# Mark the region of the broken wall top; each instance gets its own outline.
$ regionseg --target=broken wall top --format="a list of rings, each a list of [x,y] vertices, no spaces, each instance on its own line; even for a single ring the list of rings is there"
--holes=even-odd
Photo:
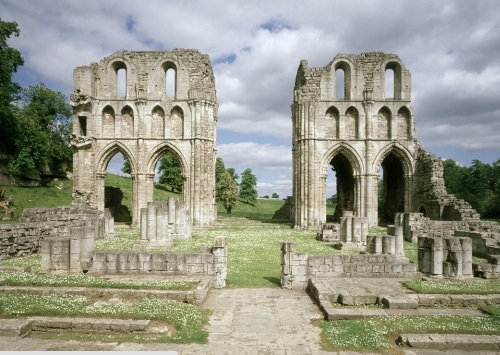
[[[176,100],[201,99],[216,103],[215,80],[209,56],[194,49],[175,49],[171,51],[120,51],[102,59],[99,63],[93,63],[87,66],[77,67],[74,71],[74,91],[80,102],[83,95],[99,99],[116,99],[117,73],[120,69],[126,69],[126,99],[141,99],[160,100],[164,95],[166,87],[165,80],[165,74],[168,69],[174,69],[176,74]]]
[[[386,100],[385,95],[385,72],[389,69],[394,70],[394,100],[410,102],[411,98],[411,75],[397,55],[380,52],[368,52],[359,54],[338,54],[329,64],[322,68],[310,68],[306,60],[301,60],[295,82],[295,100],[307,100],[314,101],[323,100],[332,101],[336,100],[335,76],[336,70],[340,69],[344,71],[345,85],[345,97],[341,100],[354,100],[358,101],[367,100]]]

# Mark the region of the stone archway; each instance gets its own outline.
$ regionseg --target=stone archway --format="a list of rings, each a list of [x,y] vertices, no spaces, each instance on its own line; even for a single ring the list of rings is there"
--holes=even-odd
[[[118,148],[134,166],[132,175],[133,185],[133,225],[139,225],[139,213],[153,198],[154,164],[151,168],[151,159],[162,149],[168,146],[182,160],[186,194],[190,208],[192,221],[195,226],[206,226],[212,224],[216,218],[215,199],[215,151],[217,112],[217,103],[214,78],[209,57],[195,50],[176,49],[168,52],[136,52],[124,51],[115,53],[97,63],[76,68],[74,72],[74,91],[70,98],[74,113],[73,127],[74,169],[73,202],[96,206],[103,211],[103,182],[106,164]],[[125,71],[125,88],[119,89],[118,70]],[[175,80],[173,88],[169,87],[167,92],[167,70],[175,73],[169,80]]]
[[[379,52],[357,54],[338,54],[325,68],[309,68],[307,61],[302,60],[297,71],[292,109],[293,138],[293,191],[294,225],[301,228],[320,228],[325,221],[325,193],[326,167],[331,164],[337,175],[337,189],[338,207],[334,217],[339,217],[344,210],[352,210],[355,216],[366,217],[370,226],[378,224],[378,167],[382,164],[387,176],[386,193],[388,199],[383,211],[389,215],[401,208],[409,212],[414,162],[420,148],[414,136],[413,117],[410,110],[410,74],[396,55]],[[396,69],[394,84],[394,97],[386,98],[384,90],[385,71],[388,67]],[[339,98],[336,94],[337,87],[335,70],[341,67],[350,69],[344,71],[344,86],[349,88],[349,94]]]

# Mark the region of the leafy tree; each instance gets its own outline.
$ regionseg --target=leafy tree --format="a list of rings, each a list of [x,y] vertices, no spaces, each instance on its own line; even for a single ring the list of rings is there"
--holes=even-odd
[[[279,197],[278,193],[275,192],[272,194],[272,198],[279,198]]]
[[[216,185],[216,199],[222,203],[228,214],[230,214],[233,206],[237,206],[239,193],[238,186],[231,173],[227,168],[222,174],[219,180]]]
[[[500,159],[491,165],[483,163],[478,160],[473,160],[470,167],[465,167],[459,166],[454,160],[447,160],[443,162],[444,170],[444,179],[447,192],[452,194],[461,199],[465,200],[485,218],[500,218]]]
[[[239,178],[238,174],[236,173],[234,168],[227,168],[226,170],[229,172],[232,178],[236,183]]]
[[[128,159],[126,158],[124,158],[124,162],[123,166],[121,170],[123,173],[128,174],[130,175],[132,172],[130,163]]]
[[[15,144],[15,152],[9,163],[9,171],[16,175],[30,175],[63,173],[72,169],[72,150],[69,144],[71,132],[71,117],[72,111],[67,99],[61,92],[56,92],[49,89],[43,84],[39,84],[21,90],[21,94],[17,102],[18,106],[15,110],[16,123]]]
[[[222,158],[218,157],[216,158],[215,171],[215,175],[216,183],[219,182],[222,176],[222,175],[226,170],[224,162]]]
[[[7,44],[7,40],[12,36],[18,37],[20,32],[16,22],[5,22],[0,19],[0,150],[10,154],[15,152],[16,119],[14,111],[14,107],[12,104],[15,100],[20,90],[20,86],[12,81],[12,77],[19,67],[23,65],[24,61],[20,52]]]
[[[180,192],[182,191],[183,181],[180,162],[177,158],[173,153],[168,152],[164,154],[160,161],[159,172],[160,176],[159,178],[159,182],[170,186],[173,193],[176,190]]]
[[[253,205],[257,200],[258,195],[257,188],[257,178],[253,173],[251,169],[247,168],[241,175],[240,192],[240,198],[244,201]]]

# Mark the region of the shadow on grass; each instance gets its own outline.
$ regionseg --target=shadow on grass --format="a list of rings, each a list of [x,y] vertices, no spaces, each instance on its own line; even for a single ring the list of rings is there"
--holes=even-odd
[[[276,277],[264,277],[264,279],[279,287],[281,287],[281,282],[280,278]]]

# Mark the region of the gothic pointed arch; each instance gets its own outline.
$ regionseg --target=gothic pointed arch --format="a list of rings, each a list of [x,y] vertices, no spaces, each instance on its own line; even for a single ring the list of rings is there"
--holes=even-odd
[[[96,159],[97,166],[96,167],[96,174],[106,174],[107,167],[110,161],[117,153],[121,153],[129,162],[131,167],[132,175],[137,171],[137,163],[135,159],[133,154],[126,145],[119,141],[114,141],[103,148],[102,148]]]
[[[170,113],[171,134],[171,138],[178,139],[183,138],[184,132],[184,113],[181,107],[177,106],[176,106],[174,107],[173,107]]]
[[[326,131],[325,133],[326,137],[336,139],[338,138],[338,134],[339,128],[338,130],[340,116],[339,111],[335,106],[330,106],[327,110],[325,114],[325,127]]]
[[[397,117],[396,127],[397,133],[397,139],[411,139],[411,112],[405,105],[398,110]]]
[[[391,111],[387,106],[383,106],[378,112],[377,119],[377,133],[378,131],[377,138],[380,139],[390,139],[391,137]]]
[[[114,138],[115,136],[115,113],[113,108],[109,105],[108,105],[103,108],[102,113],[102,136],[105,137],[109,137]]]
[[[165,136],[165,113],[163,109],[160,105],[156,105],[153,109],[151,113],[151,134],[152,138],[164,138]]]
[[[344,139],[359,139],[359,112],[354,106],[350,106],[346,111],[345,115],[344,128]]]
[[[159,144],[152,149],[150,153],[146,159],[147,163],[147,170],[148,174],[155,174],[155,168],[156,164],[165,153],[170,152],[178,159],[181,166],[182,175],[187,177],[188,171],[188,164],[186,158],[178,148],[168,142],[164,142]]]

